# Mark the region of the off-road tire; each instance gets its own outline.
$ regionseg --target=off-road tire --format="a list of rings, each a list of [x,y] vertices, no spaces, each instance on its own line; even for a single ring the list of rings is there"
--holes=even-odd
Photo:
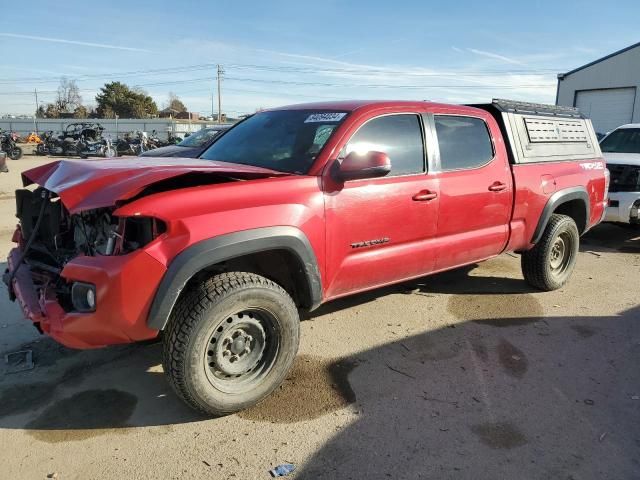
[[[183,294],[173,309],[163,337],[163,368],[170,384],[179,397],[193,408],[208,415],[221,416],[245,409],[257,403],[266,397],[283,382],[293,364],[299,343],[299,317],[296,305],[284,289],[272,281],[256,274],[243,272],[230,272],[212,276]],[[216,344],[214,338],[223,327],[231,329],[231,317],[243,317],[239,312],[262,312],[270,317],[273,328],[269,330],[265,327],[264,344],[274,351],[264,347],[259,363],[269,354],[272,365],[263,372],[256,368],[246,374],[246,381],[239,377],[238,382],[248,382],[246,386],[242,383],[239,391],[228,391],[226,387],[220,388],[218,384],[237,379],[216,378],[211,360],[216,358],[226,338],[219,338]],[[248,315],[254,323],[253,315]],[[249,376],[263,374],[254,378]],[[211,357],[214,346],[215,354]]]
[[[575,221],[570,217],[558,214],[553,214],[550,219],[539,242],[530,250],[521,254],[521,267],[525,280],[531,285],[543,291],[550,291],[559,289],[568,281],[574,268],[579,247],[579,233]],[[554,255],[557,254],[558,242],[563,243],[563,258],[558,268],[554,268]]]

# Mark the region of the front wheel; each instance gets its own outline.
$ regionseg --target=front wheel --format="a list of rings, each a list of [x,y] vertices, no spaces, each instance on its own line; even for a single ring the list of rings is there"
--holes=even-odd
[[[526,281],[531,285],[543,291],[551,291],[561,288],[568,280],[574,268],[579,247],[579,233],[574,220],[570,217],[558,214],[553,214],[546,227],[543,235],[539,242],[530,250],[522,254],[521,261],[522,272]]]
[[[299,345],[299,315],[294,302],[284,289],[270,280],[255,274],[242,272],[231,272],[213,276],[186,293],[180,298],[171,315],[163,341],[163,368],[173,389],[191,407],[207,414],[221,416],[245,409],[261,401],[283,382],[293,363]]]
[[[19,147],[15,146],[10,150],[8,155],[10,159],[14,160],[18,160],[22,157],[23,153],[22,149]]]

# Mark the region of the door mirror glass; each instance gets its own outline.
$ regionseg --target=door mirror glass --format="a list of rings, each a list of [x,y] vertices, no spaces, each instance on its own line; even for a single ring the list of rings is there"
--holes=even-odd
[[[340,181],[383,177],[390,173],[391,169],[391,163],[390,159],[386,153],[375,151],[369,151],[365,153],[360,153],[353,151],[347,155],[337,167],[336,176]]]

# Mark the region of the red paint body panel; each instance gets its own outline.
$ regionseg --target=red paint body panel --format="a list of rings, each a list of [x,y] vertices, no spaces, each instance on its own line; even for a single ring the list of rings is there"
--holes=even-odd
[[[96,297],[99,308],[93,313],[81,313],[65,312],[58,303],[55,298],[46,288],[37,293],[27,268],[21,267],[14,281],[15,293],[25,317],[38,324],[43,331],[65,346],[72,348],[93,348],[115,344],[129,343],[154,338],[159,332],[147,328],[145,319],[152,301],[154,293],[166,270],[164,266],[142,250],[123,256],[98,256],[94,257],[80,256],[67,263],[61,275],[65,279],[69,281],[78,280],[94,284],[96,288]],[[14,248],[9,255],[9,268],[13,269],[20,254],[19,248]]]
[[[511,215],[513,200],[513,182],[506,149],[498,126],[493,117],[485,112],[474,114],[487,123],[494,147],[494,158],[485,165],[475,169],[436,173],[440,184],[440,204],[438,226],[438,236],[440,240],[436,253],[436,271],[452,268],[495,256],[503,251],[508,241],[508,225]],[[437,114],[463,114],[468,112],[455,108],[436,108],[431,111]],[[497,184],[505,185],[505,189],[491,192],[490,187]]]
[[[327,255],[324,296],[329,299],[407,278],[412,278],[433,270],[435,263],[435,252],[429,246],[436,235],[438,211],[438,198],[428,202],[415,201],[411,198],[423,190],[437,191],[437,182],[423,174],[392,178],[385,178],[347,182],[340,190],[332,186],[325,194],[326,216]],[[366,240],[389,240],[372,248],[353,248],[352,244]],[[331,179],[325,179],[328,185]]]
[[[601,160],[509,165],[505,142],[494,118],[482,109],[421,102],[359,102],[340,102],[284,107],[350,112],[317,157],[308,175],[291,175],[255,167],[189,159],[134,158],[117,160],[55,162],[24,173],[25,183],[35,182],[58,194],[70,213],[117,204],[116,217],[147,216],[164,220],[167,231],[138,251],[122,256],[79,256],[67,263],[62,274],[65,280],[95,283],[97,290],[97,312],[88,314],[67,313],[45,292],[36,292],[29,274],[20,269],[13,285],[26,316],[41,325],[44,330],[66,346],[85,348],[154,338],[158,332],[147,327],[147,315],[155,293],[169,265],[179,253],[198,242],[224,234],[270,226],[292,226],[304,233],[313,249],[321,277],[323,301],[493,257],[504,251],[528,250],[544,207],[554,191],[584,185],[590,197],[590,217],[587,228],[599,223],[604,211],[605,193],[604,165],[594,168]],[[470,171],[436,172],[344,182],[334,181],[330,171],[346,141],[366,120],[388,113],[431,113],[472,115],[487,121],[496,154],[488,164]],[[131,200],[150,184],[193,172],[215,175],[217,183],[166,191]],[[11,253],[10,270],[19,257],[20,246]],[[497,183],[506,185],[498,191],[489,188]],[[18,231],[18,244],[23,243]]]
[[[515,199],[511,223],[512,233],[508,246],[508,250],[519,251],[531,248],[531,241],[539,219],[546,204],[552,193],[544,193],[543,189],[547,186],[549,176],[553,177],[555,183],[554,192],[568,188],[582,186],[586,188],[590,201],[590,217],[587,223],[587,230],[597,224],[601,219],[606,207],[605,178],[603,174],[604,170],[586,168],[582,166],[602,162],[604,169],[604,163],[602,159],[597,159],[572,162],[555,162],[512,165],[512,169],[515,182]]]

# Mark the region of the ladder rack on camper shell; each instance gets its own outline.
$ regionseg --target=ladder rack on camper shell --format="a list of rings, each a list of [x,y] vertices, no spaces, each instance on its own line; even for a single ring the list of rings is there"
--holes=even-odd
[[[538,115],[567,117],[578,118],[585,118],[577,108],[573,107],[553,105],[523,102],[505,99],[493,99],[492,104],[498,109],[503,112]]]

